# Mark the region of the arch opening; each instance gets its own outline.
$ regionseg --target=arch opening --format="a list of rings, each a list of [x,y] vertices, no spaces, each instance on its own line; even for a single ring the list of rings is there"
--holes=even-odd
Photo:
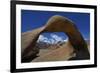
[[[66,42],[68,40],[68,36],[63,32],[45,32],[40,34],[38,39],[37,42],[38,44],[38,42],[42,42],[50,44],[56,44],[60,42]]]
[[[63,32],[43,32],[45,33],[41,33],[38,38],[36,42],[36,43],[35,47],[41,50],[42,49],[44,49],[44,52],[47,48],[47,50],[51,49],[50,50],[59,48],[61,46],[67,42],[68,40],[68,36]]]

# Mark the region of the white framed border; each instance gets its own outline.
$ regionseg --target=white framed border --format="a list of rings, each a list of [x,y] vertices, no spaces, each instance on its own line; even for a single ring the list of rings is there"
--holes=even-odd
[[[16,31],[17,29],[16,34],[16,67],[19,68],[32,68],[47,67],[62,66],[67,66],[76,65],[80,65],[93,64],[94,62],[94,10],[92,9],[79,8],[75,8],[67,7],[66,8],[62,7],[58,7],[44,6],[29,5],[16,5]],[[70,12],[77,12],[86,13],[90,13],[90,49],[91,47],[90,52],[90,60],[73,61],[61,61],[59,62],[60,61],[56,62],[49,62],[49,65],[48,62],[41,62],[27,63],[21,63],[21,52],[20,54],[21,50],[21,40],[20,42],[21,38],[21,11],[22,9],[27,10],[33,10],[48,11],[55,11]]]

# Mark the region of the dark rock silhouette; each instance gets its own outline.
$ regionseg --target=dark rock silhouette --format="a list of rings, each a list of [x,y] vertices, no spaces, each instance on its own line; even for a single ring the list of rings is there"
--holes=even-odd
[[[34,48],[35,44],[36,46],[36,41],[37,41],[40,34],[44,32],[65,32],[68,37],[69,37],[69,42],[72,46],[74,49],[73,53],[76,53],[76,56],[74,57],[72,57],[68,60],[81,60],[90,59],[90,56],[87,45],[81,34],[75,25],[72,21],[62,16],[56,15],[52,17],[48,20],[48,21],[45,26],[41,27],[31,31],[25,32],[27,33],[22,33],[22,53],[21,51],[22,55],[22,62],[27,62],[29,59],[30,61],[36,57],[39,52],[39,49]]]

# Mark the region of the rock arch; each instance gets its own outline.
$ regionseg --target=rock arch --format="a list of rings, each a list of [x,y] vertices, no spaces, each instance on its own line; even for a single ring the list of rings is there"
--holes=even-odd
[[[80,60],[85,59],[89,59],[90,57],[88,50],[87,45],[81,34],[75,25],[72,21],[62,16],[56,15],[54,16],[52,16],[48,21],[45,26],[41,27],[31,31],[29,31],[26,33],[22,33],[22,62],[27,61],[27,58],[28,60],[31,56],[36,57],[36,55],[39,51],[39,50],[34,48],[35,45],[38,38],[41,33],[46,32],[65,32],[65,34],[69,37],[69,41],[71,45],[72,45],[75,50],[74,52],[76,53],[76,57],[70,59],[76,59]]]

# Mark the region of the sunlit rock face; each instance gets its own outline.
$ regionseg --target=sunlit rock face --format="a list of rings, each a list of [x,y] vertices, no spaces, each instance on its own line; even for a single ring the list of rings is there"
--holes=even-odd
[[[56,50],[50,51],[49,54],[45,56],[43,55],[44,56],[39,56],[37,60],[34,61],[49,61],[60,60],[60,59],[65,60],[78,60],[89,59],[90,57],[87,45],[81,34],[75,25],[72,21],[62,16],[56,15],[54,16],[53,16],[49,19],[45,25],[45,26],[35,29],[34,30],[23,33],[22,34],[22,41],[21,39],[22,47],[21,51],[22,57],[22,62],[26,62],[34,60],[38,55],[40,50],[36,48],[34,48],[39,37],[39,35],[45,32],[64,32],[68,37],[68,41],[71,46],[73,47],[70,48],[64,46],[68,45],[66,42],[66,44],[61,46],[60,48],[59,46],[60,52],[58,51]],[[64,49],[66,51],[64,51],[66,55],[67,53],[67,56],[63,58],[59,58],[61,57],[60,53],[62,52],[62,54]],[[56,53],[58,52],[59,56],[55,56],[55,57],[51,55],[53,53],[57,54]],[[73,54],[75,54],[75,56],[70,56]],[[47,56],[49,58],[49,59],[46,60]],[[51,60],[49,57],[53,57],[52,58]],[[68,48],[68,50],[66,49]],[[56,52],[53,52],[54,51]],[[51,52],[51,54],[50,53]]]

